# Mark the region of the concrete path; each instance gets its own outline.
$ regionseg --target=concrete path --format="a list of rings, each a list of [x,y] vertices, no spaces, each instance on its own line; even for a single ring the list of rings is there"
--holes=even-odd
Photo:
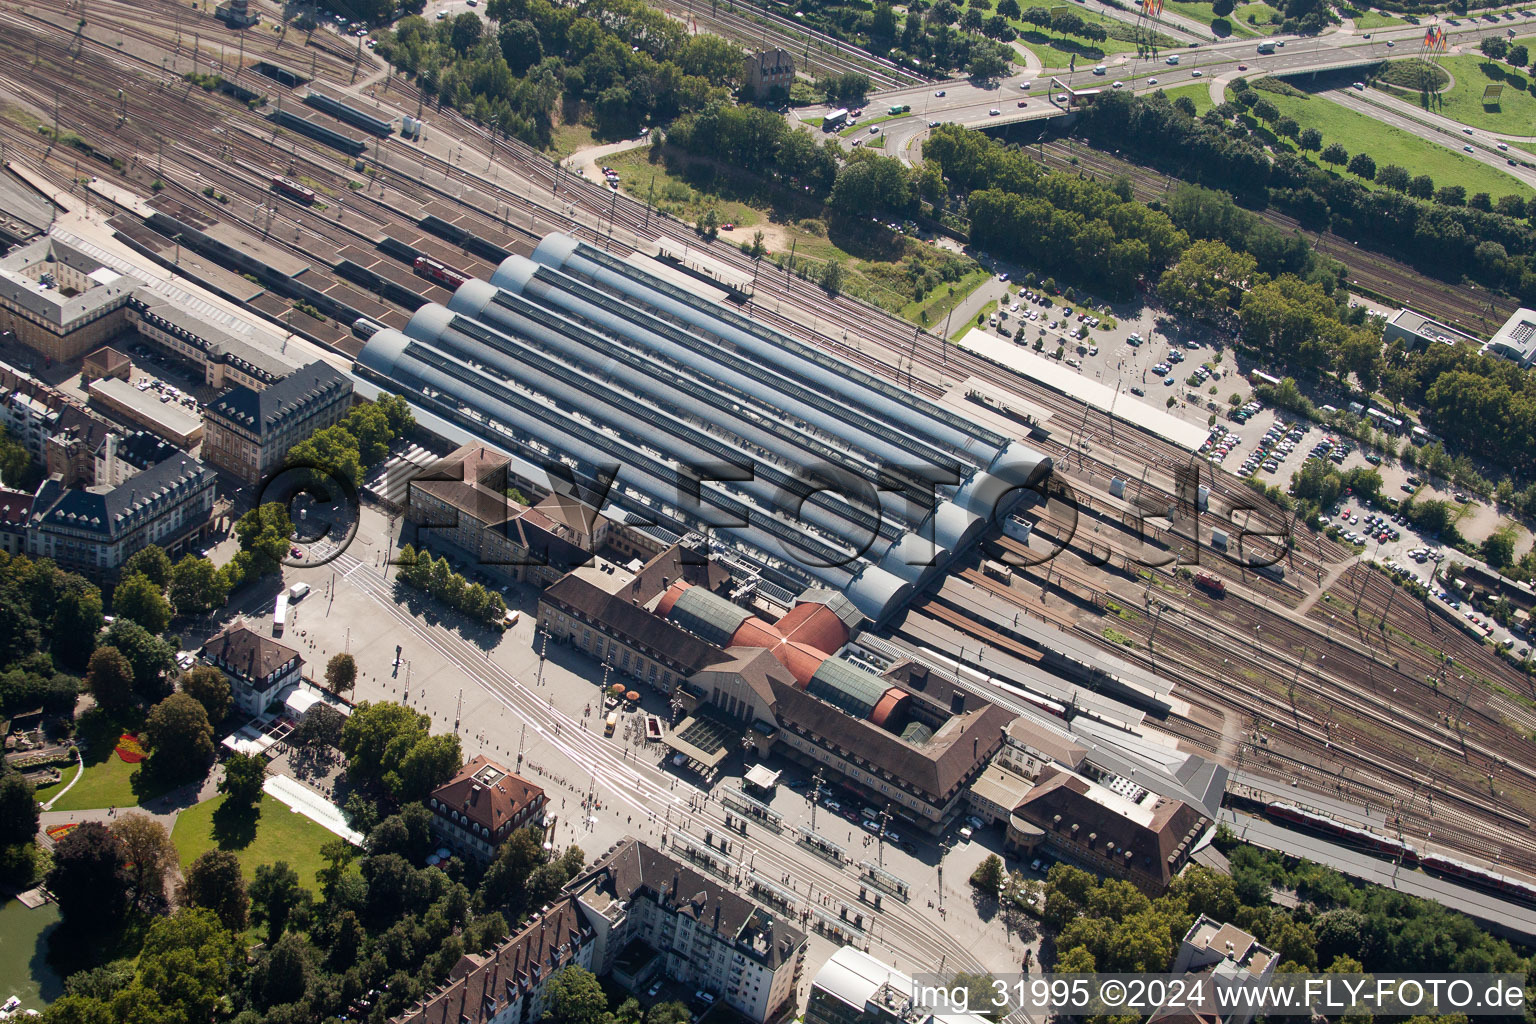
[[[607,157],[648,145],[650,141],[647,136],[608,144],[593,146],[575,151],[562,162],[569,171],[583,175],[590,181],[599,182],[601,162]]]

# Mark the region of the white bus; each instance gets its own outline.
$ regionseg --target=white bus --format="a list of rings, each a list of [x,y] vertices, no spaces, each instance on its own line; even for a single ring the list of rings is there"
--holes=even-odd
[[[273,635],[281,635],[284,631],[289,603],[289,593],[285,590],[278,595],[275,605],[273,619]]]

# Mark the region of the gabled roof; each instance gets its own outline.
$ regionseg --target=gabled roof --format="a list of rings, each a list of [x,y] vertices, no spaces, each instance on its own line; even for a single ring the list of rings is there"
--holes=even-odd
[[[544,795],[543,789],[481,754],[467,763],[450,780],[431,792],[432,799],[443,813],[458,812],[471,821],[484,827],[493,838],[503,836],[517,815]]]
[[[316,360],[260,392],[241,386],[230,387],[207,406],[207,412],[243,426],[259,435],[269,432],[310,403],[339,391],[350,393],[351,383],[344,375],[324,361]]]
[[[522,996],[576,959],[577,951],[592,938],[573,899],[563,898],[541,913],[533,915],[528,924],[489,953],[468,952],[450,972],[450,981],[443,989],[395,1018],[398,1024],[485,1024],[507,1007],[510,991]]]
[[[297,657],[302,665],[302,659],[297,651],[244,625],[236,625],[209,640],[199,652],[206,659],[215,660],[227,671],[249,682],[262,681]]]
[[[578,574],[570,573],[553,584],[543,592],[546,600],[581,614],[623,643],[641,645],[665,655],[691,674],[726,659],[725,653],[691,633],[619,595],[610,594]]]

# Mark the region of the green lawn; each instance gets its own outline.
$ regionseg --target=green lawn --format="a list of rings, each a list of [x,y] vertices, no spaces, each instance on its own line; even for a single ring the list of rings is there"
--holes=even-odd
[[[555,126],[552,131],[552,141],[551,150],[556,159],[562,160],[578,150],[595,145],[597,142],[590,127],[582,124],[566,124]]]
[[[623,190],[644,202],[651,196],[653,205],[685,223],[696,223],[712,208],[721,221],[736,224],[736,230],[720,237],[729,244],[751,243],[755,228],[764,229],[770,260],[785,259],[793,249],[796,270],[807,269],[814,275],[828,260],[837,259],[845,272],[842,291],[898,314],[909,308],[915,321],[922,307],[915,302],[915,283],[909,272],[913,261],[935,267],[944,254],[911,238],[884,231],[874,232],[865,222],[826,223],[821,203],[774,188],[751,174],[669,151],[668,159],[650,163],[650,147],[614,155],[608,162],[621,176]],[[868,136],[867,123],[860,125],[866,144],[880,149],[886,136]],[[930,286],[930,297],[946,291],[949,283],[940,281]],[[967,260],[959,279],[975,271],[977,265]],[[765,260],[761,272],[768,273],[773,265]]]
[[[1445,57],[1438,63],[1454,77],[1454,86],[1430,98],[1431,110],[1470,126],[1515,135],[1536,135],[1536,95],[1532,95],[1532,76],[1478,54]],[[1503,91],[1497,106],[1483,106],[1484,87],[1490,84],[1503,84]]]
[[[1137,51],[1138,45],[1134,39],[1116,36],[1134,34],[1134,27],[1116,19],[1073,5],[1069,8],[1086,22],[1103,26],[1110,36],[1102,41],[1081,40],[1018,20],[1010,20],[1022,44],[1037,55],[1047,68],[1067,68],[1075,56],[1079,70],[1086,63],[1091,64],[1108,55]],[[1025,9],[1033,7],[1052,9],[1064,6],[1057,0],[1020,0],[1020,7]],[[1160,46],[1167,48],[1179,45],[1167,35],[1152,37],[1150,22],[1146,32]]]
[[[1405,167],[1413,174],[1428,174],[1437,186],[1462,185],[1471,194],[1486,192],[1495,200],[1506,194],[1525,194],[1526,190],[1518,181],[1499,170],[1460,153],[1419,138],[1403,130],[1388,126],[1367,115],[1350,110],[1319,96],[1295,96],[1263,91],[1264,98],[1274,103],[1282,114],[1292,116],[1302,128],[1313,127],[1321,130],[1325,146],[1337,140],[1352,154],[1364,151],[1370,153],[1379,168],[1388,163]],[[1320,163],[1316,154],[1308,154],[1310,160],[1346,176],[1348,171]]]
[[[1402,18],[1377,10],[1363,10],[1347,8],[1340,8],[1340,12],[1343,16],[1351,18],[1358,30],[1367,31],[1408,24]]]
[[[140,727],[141,719],[130,715],[110,715],[98,709],[87,713],[80,721],[78,734],[85,766],[83,777],[51,809],[64,811],[133,806],[166,790],[160,787],[151,792],[135,793],[134,779],[141,766],[125,762],[115,754],[114,749],[122,733],[135,731]],[[40,803],[44,803],[63,790],[80,771],[78,767],[65,768],[59,783],[39,789],[36,795]]]
[[[181,812],[171,833],[184,869],[201,854],[212,849],[228,849],[237,854],[247,879],[253,878],[256,866],[283,860],[298,873],[301,884],[312,889],[317,887],[317,873],[325,866],[320,851],[321,846],[337,837],[329,831],[264,793],[251,815],[226,817],[218,813],[226,798],[220,795]]]
[[[953,307],[962,301],[973,291],[990,277],[989,271],[979,268],[969,273],[953,284],[942,284],[922,299],[913,301],[903,308],[900,315],[905,319],[927,326],[939,326]]]
[[[1185,0],[1166,0],[1165,9],[1206,25],[1218,38],[1260,38],[1278,30],[1279,22],[1271,23],[1270,19],[1276,10],[1263,3],[1250,3],[1237,6],[1231,15],[1225,18],[1218,18],[1214,13],[1212,4]],[[1248,20],[1251,15],[1254,21]]]
[[[1200,82],[1168,88],[1161,88],[1157,91],[1163,92],[1171,102],[1182,96],[1189,96],[1196,104],[1197,116],[1202,115],[1215,105],[1211,102],[1209,85],[1204,82]]]

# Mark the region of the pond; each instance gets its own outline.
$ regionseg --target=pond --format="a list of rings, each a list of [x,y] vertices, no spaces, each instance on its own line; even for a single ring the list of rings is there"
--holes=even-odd
[[[13,995],[19,998],[23,1008],[41,1010],[62,994],[62,981],[47,963],[47,935],[60,919],[59,907],[51,901],[36,909],[29,909],[16,899],[7,899],[0,906],[0,1003]]]

